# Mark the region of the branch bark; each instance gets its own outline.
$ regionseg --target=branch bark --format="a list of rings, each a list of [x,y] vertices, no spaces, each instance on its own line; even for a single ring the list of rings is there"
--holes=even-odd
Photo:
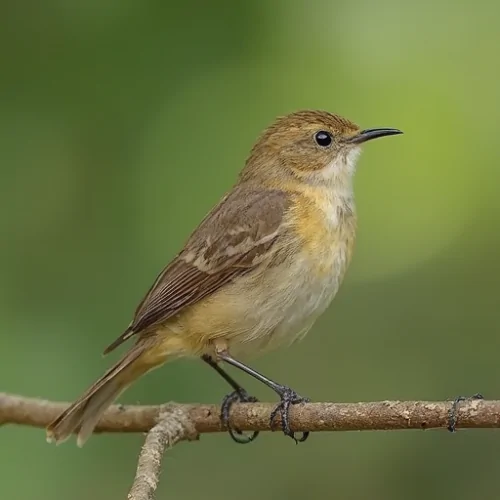
[[[411,401],[384,401],[360,403],[310,403],[291,407],[290,415],[291,427],[293,431],[337,431],[447,428],[453,402]],[[65,408],[67,404],[3,393],[0,393],[0,424],[15,424],[44,427]],[[107,410],[97,427],[95,432],[148,432],[157,424],[161,411],[166,406],[130,406],[114,405]],[[457,406],[457,428],[500,428],[500,401],[479,400],[465,400]],[[243,431],[271,431],[269,421],[270,414],[275,405],[271,403],[248,403],[246,404],[235,404],[231,411],[231,425]],[[198,434],[220,432],[226,430],[219,419],[220,407],[213,405],[174,405],[191,423]]]

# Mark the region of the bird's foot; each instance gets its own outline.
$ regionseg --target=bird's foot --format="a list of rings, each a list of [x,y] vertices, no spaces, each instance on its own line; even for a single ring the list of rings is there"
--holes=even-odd
[[[299,438],[295,438],[295,433],[291,430],[289,422],[289,413],[291,405],[310,402],[309,398],[302,397],[293,390],[283,385],[278,393],[280,395],[281,401],[272,412],[270,417],[271,429],[272,429],[277,416],[280,415],[281,427],[285,435],[291,437],[296,443],[303,442],[308,438],[309,432],[303,432]]]
[[[251,403],[258,402],[258,399],[249,395],[244,389],[236,390],[224,397],[221,407],[221,421],[226,426],[230,436],[236,443],[243,444],[249,443],[255,440],[259,434],[259,431],[254,431],[249,435],[244,434],[241,430],[231,427],[229,420],[231,407],[235,403]]]
[[[484,399],[483,394],[478,393],[469,397],[459,396],[455,398],[450,409],[448,413],[448,425],[447,429],[452,433],[456,431],[456,426],[458,422],[458,410],[461,402],[475,400],[480,400]]]

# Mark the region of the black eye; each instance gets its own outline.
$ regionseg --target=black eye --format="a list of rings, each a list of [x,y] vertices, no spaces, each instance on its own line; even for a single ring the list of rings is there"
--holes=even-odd
[[[332,135],[328,132],[324,131],[320,131],[316,133],[314,137],[316,142],[319,146],[325,147],[329,146],[332,142]]]

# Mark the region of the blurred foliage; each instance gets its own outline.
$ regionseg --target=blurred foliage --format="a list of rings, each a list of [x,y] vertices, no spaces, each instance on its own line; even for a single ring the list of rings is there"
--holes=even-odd
[[[322,108],[345,115],[364,127],[385,126],[403,128],[405,136],[369,144],[361,160],[356,185],[360,224],[358,243],[351,270],[335,303],[302,343],[255,360],[254,366],[315,400],[443,399],[479,391],[492,398],[500,397],[498,356],[500,219],[498,129],[498,57],[500,4],[488,1],[320,1],[186,2],[114,0],[2,1],[1,29],[0,130],[0,314],[2,318],[0,390],[63,400],[73,399],[113,361],[99,357],[101,350],[127,326],[136,304],[164,264],[175,254],[192,229],[232,183],[258,133],[277,115],[302,108]],[[178,446],[167,455],[158,498],[199,499],[277,499],[322,498],[386,500],[495,498],[499,487],[500,452],[495,431],[332,433],[314,436],[299,448],[279,434],[264,434],[252,446],[237,446],[225,435],[203,436],[201,442]],[[81,451],[72,442],[57,448],[46,445],[42,430],[7,426],[0,431],[1,497],[15,500],[61,498],[107,500],[124,498],[133,476],[142,436],[98,436]],[[178,361],[148,375],[123,396],[122,402],[160,403],[166,400],[216,402],[228,391],[223,381],[198,361]],[[244,384],[264,401],[274,395],[247,379]]]

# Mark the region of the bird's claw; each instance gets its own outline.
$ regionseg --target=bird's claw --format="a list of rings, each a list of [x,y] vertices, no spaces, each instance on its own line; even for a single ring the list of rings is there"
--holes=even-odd
[[[480,400],[484,399],[483,394],[478,393],[468,397],[463,396],[459,396],[454,399],[451,407],[448,413],[448,424],[447,429],[452,433],[456,431],[456,426],[458,422],[458,409],[461,402],[473,400]]]
[[[289,413],[291,405],[310,402],[310,399],[301,396],[291,389],[287,387],[283,387],[282,391],[279,392],[281,400],[272,412],[270,418],[271,429],[273,429],[273,425],[278,415],[280,416],[281,426],[283,433],[287,436],[291,437],[296,443],[303,442],[308,438],[309,432],[303,432],[300,438],[295,438],[295,433],[291,430],[289,422]]]
[[[244,434],[241,430],[231,427],[229,420],[230,416],[230,409],[234,403],[249,403],[258,402],[258,399],[248,394],[243,388],[239,390],[236,390],[224,397],[221,407],[221,421],[226,427],[230,436],[236,443],[243,444],[249,443],[255,440],[259,434],[259,431],[254,431],[249,435]]]

